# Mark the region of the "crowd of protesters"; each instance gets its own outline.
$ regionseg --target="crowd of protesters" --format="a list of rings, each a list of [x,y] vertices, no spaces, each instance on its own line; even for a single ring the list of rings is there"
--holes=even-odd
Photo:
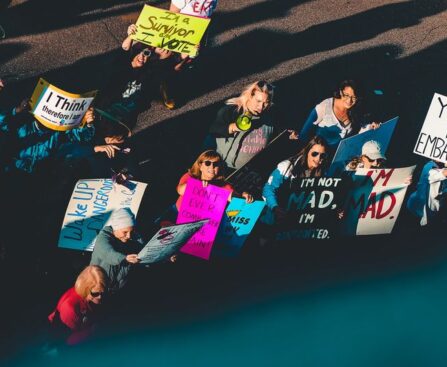
[[[203,150],[186,173],[179,172],[180,179],[176,188],[179,198],[166,210],[161,209],[154,225],[159,227],[175,223],[189,179],[194,178],[200,180],[204,186],[215,185],[229,191],[231,197],[240,197],[250,204],[256,199],[266,201],[266,210],[261,219],[261,225],[273,226],[287,216],[287,211],[278,200],[283,189],[294,179],[326,176],[332,158],[341,140],[381,126],[381,121],[366,121],[357,109],[361,95],[360,87],[354,80],[342,80],[336,87],[333,95],[316,105],[305,122],[284,128],[280,123],[281,117],[274,103],[274,86],[264,80],[251,82],[239,95],[230,99],[218,110],[203,144]],[[49,164],[53,170],[77,178],[105,178],[117,173],[125,182],[130,174],[139,177],[132,162],[132,149],[126,145],[139,112],[145,109],[148,97],[159,92],[164,105],[170,110],[175,108],[178,94],[185,93],[182,75],[195,60],[187,55],[152,47],[133,41],[131,37],[137,30],[137,25],[130,24],[121,52],[103,86],[99,86],[99,96],[94,106],[85,114],[83,125],[67,131],[54,131],[44,126],[32,117],[29,100],[25,99],[17,106],[3,106],[0,111],[1,165],[2,178],[18,173],[32,175]],[[80,342],[93,333],[95,318],[105,292],[118,293],[125,285],[130,271],[139,261],[137,254],[145,242],[135,231],[135,215],[127,208],[112,212],[109,224],[98,234],[90,263],[78,276],[74,287],[64,293],[49,317],[52,344],[47,348],[47,353],[55,346],[54,339],[63,340],[65,344],[72,345]],[[424,166],[415,190],[405,204],[422,226],[440,227],[446,224],[447,190],[447,164],[431,161]],[[282,157],[263,186],[262,197],[256,198],[248,191],[238,192],[226,179],[229,174],[241,168],[267,147],[274,138],[283,130],[296,145],[296,154],[290,158]],[[384,168],[387,158],[378,142],[371,140],[362,145],[361,154],[345,164],[345,174],[363,168]],[[184,14],[210,17],[218,1],[188,1],[173,0],[169,10]],[[7,93],[8,86],[0,78],[0,93]],[[199,51],[206,47],[206,34]],[[339,219],[343,218],[343,212],[339,212]]]

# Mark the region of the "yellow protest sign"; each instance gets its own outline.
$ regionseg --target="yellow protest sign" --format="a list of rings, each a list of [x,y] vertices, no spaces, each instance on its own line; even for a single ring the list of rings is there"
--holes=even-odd
[[[78,126],[83,122],[83,118],[89,107],[96,95],[97,91],[93,91],[81,94],[77,94],[69,93],[55,86],[40,78],[35,88],[31,98],[31,104],[32,112],[37,120],[45,126],[52,130],[61,131],[69,130]]]
[[[210,19],[190,16],[172,12],[147,5],[145,5],[137,21],[137,33],[131,37],[134,40],[155,47],[180,53],[185,53],[194,57],[197,53],[196,47],[199,43],[209,24]]]

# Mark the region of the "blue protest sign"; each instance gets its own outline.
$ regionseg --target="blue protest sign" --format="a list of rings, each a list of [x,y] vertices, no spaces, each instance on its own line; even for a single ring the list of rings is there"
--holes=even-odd
[[[245,199],[233,198],[226,209],[217,234],[212,254],[232,257],[238,254],[246,239],[251,232],[261,213],[265,205],[265,201],[256,201],[250,204],[246,203]]]
[[[396,117],[384,123],[378,128],[374,130],[369,130],[367,131],[342,140],[339,145],[329,170],[329,176],[337,176],[343,171],[347,163],[350,162],[353,158],[361,155],[362,147],[365,142],[373,140],[380,144],[383,154],[387,151],[393,132],[398,121],[399,117]]]

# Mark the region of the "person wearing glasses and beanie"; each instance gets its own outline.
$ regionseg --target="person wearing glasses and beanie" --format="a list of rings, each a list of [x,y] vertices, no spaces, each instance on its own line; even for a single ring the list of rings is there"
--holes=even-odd
[[[267,182],[264,186],[262,194],[267,206],[267,211],[262,221],[267,224],[274,224],[284,219],[287,213],[285,207],[285,203],[281,202],[282,190],[286,188],[291,181],[298,178],[319,177],[324,176],[327,168],[328,162],[327,156],[328,146],[324,139],[318,136],[314,136],[298,154],[284,161],[280,162],[275,170],[271,174]]]
[[[59,300],[55,309],[48,317],[50,324],[50,342],[46,347],[48,353],[51,348],[55,348],[58,343],[62,343],[66,345],[73,345],[81,343],[91,336],[94,331],[98,310],[108,286],[108,277],[104,270],[99,266],[89,265],[81,272],[77,278],[74,286],[65,292]]]
[[[223,157],[223,161],[230,170],[236,170],[240,168],[244,165],[252,158],[266,147],[269,143],[278,133],[278,116],[277,112],[273,107],[274,86],[264,81],[257,81],[247,86],[239,96],[226,101],[226,105],[219,110],[213,124],[211,125],[205,146],[208,148],[215,148],[218,153]],[[249,123],[241,124],[237,122],[246,120]]]
[[[106,272],[110,280],[109,290],[115,292],[123,288],[127,281],[128,276],[132,266],[140,262],[137,255],[144,245],[142,238],[135,232],[135,217],[129,207],[114,210],[111,215],[107,226],[105,226],[97,236],[90,264],[101,266]]]
[[[358,84],[352,80],[344,80],[339,84],[334,92],[333,97],[325,99],[312,110],[304,124],[298,137],[304,144],[316,135],[321,136],[327,143],[330,149],[335,152],[336,149],[341,140],[355,134],[380,127],[380,123],[374,122],[363,126],[363,121],[360,121],[360,115],[359,111],[361,98],[361,90]]]

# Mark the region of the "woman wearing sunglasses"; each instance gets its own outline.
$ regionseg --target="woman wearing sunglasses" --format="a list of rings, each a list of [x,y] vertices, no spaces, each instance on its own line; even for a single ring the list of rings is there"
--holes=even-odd
[[[382,152],[381,146],[376,140],[371,140],[364,143],[362,147],[361,155],[352,159],[345,168],[346,171],[354,171],[358,168],[372,169],[379,168],[385,168],[384,165],[386,161],[386,157]]]
[[[284,218],[287,213],[283,206],[285,204],[280,202],[281,193],[293,179],[309,177],[319,177],[324,176],[328,161],[327,156],[328,146],[324,139],[318,136],[314,136],[308,143],[297,155],[278,164],[277,168],[273,171],[263,189],[263,196],[266,202],[268,208],[273,216],[271,218],[268,214],[265,218],[267,222],[273,223]]]
[[[334,92],[333,97],[325,99],[314,108],[311,112],[303,126],[298,138],[304,142],[308,141],[311,137],[317,135],[325,139],[328,145],[331,149],[335,150],[342,139],[370,129],[374,129],[379,127],[380,123],[373,122],[365,126],[361,126],[360,115],[359,111],[361,98],[361,92],[359,87],[355,81],[351,80],[344,80],[338,86]]]
[[[53,343],[64,340],[66,345],[74,345],[83,341],[91,335],[94,329],[95,321],[95,317],[98,310],[98,306],[102,303],[103,296],[108,286],[108,278],[104,270],[100,266],[90,265],[81,272],[77,278],[74,286],[64,293],[58,302],[56,308],[48,317],[50,324],[50,333]]]
[[[229,201],[233,195],[244,197],[247,203],[253,202],[253,196],[247,192],[244,192],[240,195],[234,192],[232,185],[225,181],[224,172],[224,167],[221,155],[213,150],[207,150],[200,154],[193,164],[191,168],[181,177],[177,186],[177,192],[179,196],[174,206],[173,205],[154,222],[157,224],[163,226],[170,225],[175,222],[181,205],[188,181],[191,178],[197,179],[202,181],[202,185],[205,187],[209,184],[219,186],[224,189],[230,191]]]

